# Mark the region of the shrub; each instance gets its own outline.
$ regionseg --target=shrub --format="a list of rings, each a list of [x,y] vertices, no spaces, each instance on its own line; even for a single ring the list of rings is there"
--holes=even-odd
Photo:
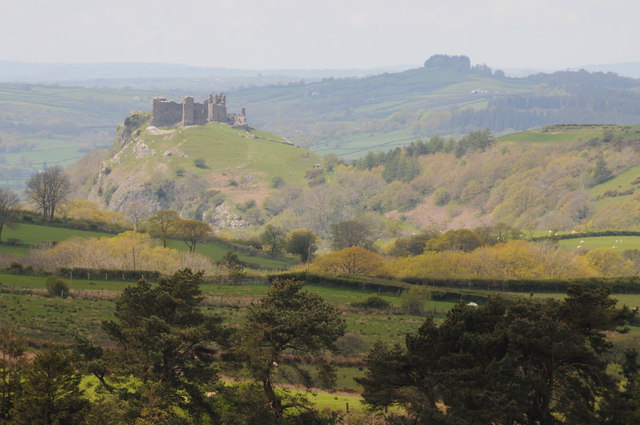
[[[413,315],[420,315],[424,314],[425,301],[431,298],[430,291],[424,287],[420,287],[416,286],[411,288],[408,290],[403,292],[401,296],[401,303],[402,309],[405,313]]]
[[[347,357],[355,357],[360,356],[366,353],[369,349],[369,345],[364,337],[358,334],[352,333],[347,333],[336,341],[336,345],[338,349],[341,354]]]
[[[185,174],[185,170],[182,168],[178,168],[175,172],[176,176],[181,177],[183,177]]]
[[[369,309],[386,309],[390,307],[390,303],[378,295],[374,294],[369,296],[366,300],[359,302],[355,302],[350,305],[357,307]]]
[[[13,273],[19,274],[23,272],[24,268],[24,266],[20,263],[16,262],[12,262],[9,267],[9,271]]]
[[[443,188],[438,188],[433,194],[433,199],[435,204],[439,206],[442,206],[448,203],[450,199],[450,194]]]
[[[279,176],[276,176],[271,179],[271,185],[270,183],[271,188],[280,188],[284,183],[285,182],[283,178]]]
[[[46,281],[47,291],[50,296],[59,296],[65,298],[69,295],[69,283],[67,280],[54,276],[50,276]]]
[[[206,164],[205,159],[201,158],[198,158],[194,160],[194,165],[199,168],[207,168]]]

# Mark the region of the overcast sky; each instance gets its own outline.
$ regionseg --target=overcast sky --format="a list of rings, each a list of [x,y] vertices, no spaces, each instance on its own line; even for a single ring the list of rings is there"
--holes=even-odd
[[[0,60],[36,62],[158,62],[245,69],[322,68],[369,68],[400,65],[421,65],[432,53],[465,54],[476,64],[484,63],[494,68],[558,69],[582,65],[640,61],[640,26],[637,22],[640,12],[640,1],[632,0],[268,0],[0,0]]]

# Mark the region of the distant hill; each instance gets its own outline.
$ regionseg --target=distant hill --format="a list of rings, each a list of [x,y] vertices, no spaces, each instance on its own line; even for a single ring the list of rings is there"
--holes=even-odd
[[[76,87],[64,87],[23,84],[0,84],[0,185],[20,190],[29,175],[50,165],[58,164],[66,167],[74,163],[86,153],[97,148],[106,149],[111,145],[115,129],[132,110],[148,109],[152,98],[158,92],[146,92],[141,90],[121,89],[91,89]]]
[[[319,153],[332,152],[349,159],[356,158],[373,149],[387,149],[404,145],[415,139],[439,135],[463,134],[475,129],[488,128],[497,133],[506,133],[554,124],[640,124],[640,81],[612,74],[581,71],[531,75],[523,78],[510,78],[485,66],[470,66],[468,59],[461,63],[447,62],[397,73],[386,73],[365,78],[327,79],[315,83],[249,88],[233,91],[232,99],[251,110],[252,121],[258,126],[294,139]]]
[[[394,72],[409,68],[400,66],[371,69],[278,69],[274,70],[262,69],[253,70],[212,67],[199,67],[179,64],[157,63],[41,63],[6,61],[0,60],[0,83],[57,84],[86,87],[170,90],[180,89],[198,93],[210,90],[217,91],[246,86],[260,86],[272,84],[287,84],[291,82],[311,81],[332,77],[361,77],[383,72]]]
[[[583,69],[592,72],[602,72],[606,73],[610,72],[618,74],[621,76],[635,78],[640,78],[640,62],[630,62],[626,63],[601,64],[595,65],[587,65],[575,68],[572,68],[572,70],[578,70]]]

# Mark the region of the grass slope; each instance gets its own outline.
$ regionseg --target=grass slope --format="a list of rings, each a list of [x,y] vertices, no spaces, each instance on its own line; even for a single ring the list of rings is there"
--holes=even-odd
[[[117,204],[130,197],[131,193],[143,190],[146,186],[157,187],[164,184],[173,187],[183,187],[185,191],[190,191],[193,198],[201,197],[205,189],[213,193],[222,193],[226,200],[237,202],[255,201],[259,204],[271,191],[271,181],[277,177],[292,183],[301,184],[305,183],[305,173],[321,161],[317,155],[288,143],[278,136],[258,131],[246,131],[234,129],[225,124],[209,124],[211,125],[153,131],[143,129],[140,136],[125,144],[115,156],[104,163],[108,170],[89,190],[91,198],[101,197],[105,205]],[[185,204],[175,204],[168,207],[179,211]],[[207,188],[199,190],[194,184],[195,179]],[[178,197],[184,193],[172,193],[172,197]],[[201,163],[196,165],[196,159]]]

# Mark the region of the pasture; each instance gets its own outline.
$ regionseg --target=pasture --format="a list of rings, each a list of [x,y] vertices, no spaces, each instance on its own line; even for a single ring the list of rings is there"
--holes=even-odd
[[[21,223],[17,228],[4,228],[2,235],[2,243],[0,243],[0,253],[19,257],[28,254],[31,249],[47,242],[59,242],[72,237],[91,238],[113,237],[114,234],[102,232],[81,230],[54,226],[48,226],[26,223]],[[277,270],[288,268],[293,264],[291,260],[273,258],[250,255],[241,251],[236,251],[241,261],[245,262],[250,268],[260,269]],[[221,259],[226,252],[234,248],[220,240],[213,240],[209,242],[198,244],[197,253],[204,255],[215,261]],[[181,240],[171,239],[167,247],[183,252],[188,252],[188,246]],[[13,243],[8,243],[11,239]]]

